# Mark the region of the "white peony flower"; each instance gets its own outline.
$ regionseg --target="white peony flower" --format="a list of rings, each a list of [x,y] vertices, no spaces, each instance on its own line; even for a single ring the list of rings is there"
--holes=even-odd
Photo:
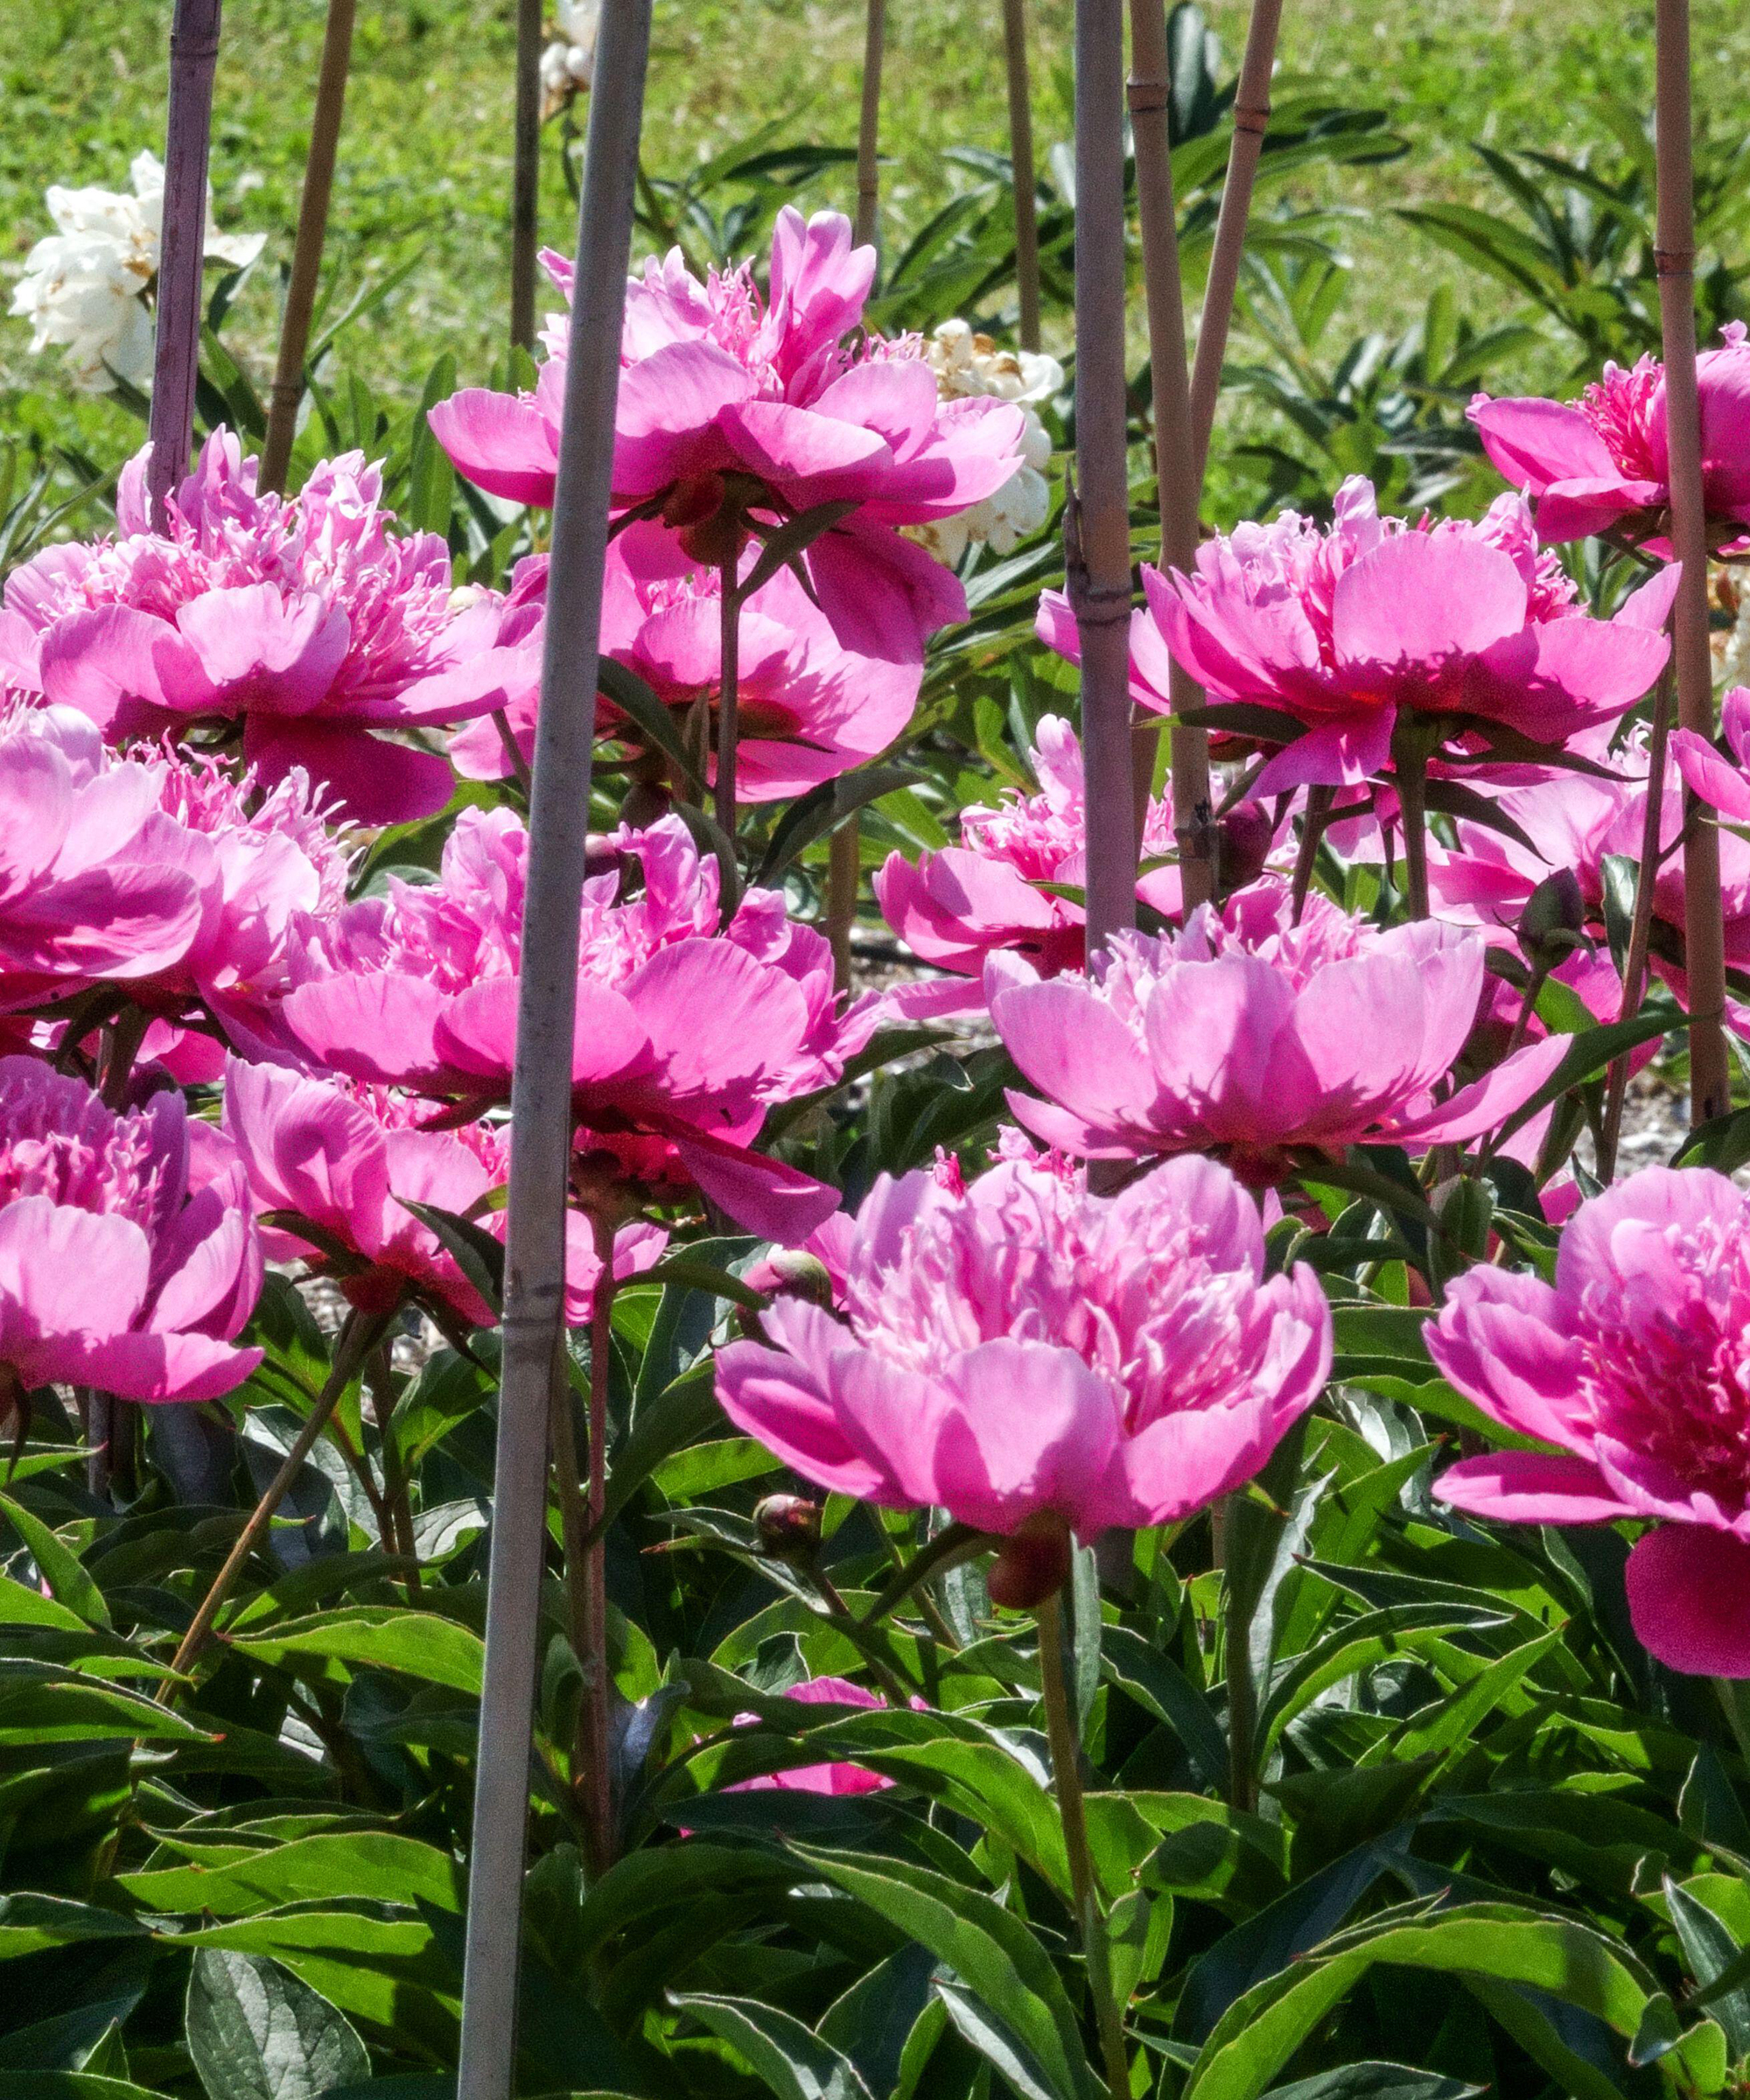
[[[1023,466],[1000,491],[954,517],[909,528],[908,534],[945,565],[956,566],[970,543],[986,542],[998,556],[1006,556],[1045,523],[1049,512],[1049,486],[1044,472],[1052,455],[1052,441],[1033,405],[1052,398],[1062,388],[1066,376],[1059,361],[1042,354],[1002,349],[961,318],[942,323],[925,344],[925,355],[935,374],[940,397],[948,399],[988,396],[1016,402],[1024,408]]]
[[[164,191],[164,168],[154,154],[143,150],[131,164],[132,192],[51,186],[45,199],[56,231],[34,244],[15,290],[10,312],[31,321],[32,351],[61,347],[76,385],[90,391],[109,391],[118,377],[139,386],[150,379],[153,338],[148,299],[158,266]],[[241,269],[262,252],[265,235],[228,236],[214,229],[209,189],[205,255]]]
[[[553,115],[576,94],[592,88],[601,0],[556,0],[556,38],[543,49],[540,62],[543,119]]]

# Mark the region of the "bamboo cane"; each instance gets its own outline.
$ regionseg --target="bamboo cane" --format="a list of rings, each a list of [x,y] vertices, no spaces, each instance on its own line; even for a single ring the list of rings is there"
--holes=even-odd
[[[1694,304],[1694,235],[1689,0],[1656,0],[1656,261],[1664,369],[1671,544],[1683,569],[1671,622],[1680,725],[1711,738],[1714,731],[1712,662],[1708,634],[1705,518],[1701,474]],[[1685,955],[1690,1019],[1690,1116],[1692,1125],[1725,1113],[1729,1106],[1729,1074],[1723,1028],[1725,999],[1724,937],[1718,830],[1698,815],[1693,793],[1685,788]]]
[[[533,351],[536,321],[541,110],[540,67],[542,33],[542,0],[516,0],[512,234],[511,337],[513,346]]]
[[[1151,358],[1162,560],[1165,565],[1186,571],[1194,565],[1202,474],[1194,437],[1170,144],[1171,79],[1163,0],[1130,0],[1132,68],[1128,91],[1135,155]],[[1186,909],[1214,896],[1214,875],[1207,731],[1182,722],[1184,713],[1201,703],[1201,690],[1175,662],[1169,685],[1174,724],[1169,734],[1174,830]],[[1139,723],[1135,740],[1133,791],[1138,828],[1152,790],[1158,736],[1151,722]]]
[[[268,494],[284,491],[293,444],[297,412],[304,393],[305,360],[320,270],[350,60],[357,0],[329,0],[300,206],[259,472],[259,486]]]
[[[1037,352],[1040,346],[1041,288],[1037,218],[1036,168],[1032,133],[1026,28],[1026,0],[1003,0],[1012,172],[1016,228],[1016,260],[1019,343],[1024,349]]]
[[[514,2068],[520,1934],[541,1564],[545,1536],[547,1420],[555,1354],[564,1347],[566,1200],[572,1128],[570,1079],[616,402],[650,24],[650,0],[606,0],[603,12],[580,196],[574,312],[563,410],[549,580],[542,694],[536,737],[514,1074],[501,1387],[457,2100],[509,2100]]]
[[[1067,584],[1080,646],[1087,815],[1086,940],[1090,965],[1115,932],[1134,926],[1138,836],[1132,798],[1129,684],[1129,626],[1131,606],[1126,427],[1124,10],[1122,0],[1075,0],[1075,415],[1077,489],[1066,508]]]
[[[192,447],[201,324],[201,291],[213,89],[220,30],[221,0],[176,0],[170,43],[170,74],[161,242],[157,290],[156,336],[146,485],[153,527],[164,529],[168,496],[187,471]]]
[[[1270,89],[1283,0],[1254,0],[1233,108],[1233,134],[1207,282],[1191,382],[1191,416],[1196,472],[1200,496],[1257,167],[1270,116]]]

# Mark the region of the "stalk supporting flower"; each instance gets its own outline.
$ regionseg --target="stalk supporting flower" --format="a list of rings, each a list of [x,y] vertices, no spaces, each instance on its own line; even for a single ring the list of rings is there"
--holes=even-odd
[[[1026,36],[1026,0],[1003,0],[1012,192],[1014,202],[1019,345],[1034,353],[1040,348],[1041,294],[1037,216],[1037,190]]]
[[[219,1611],[267,1531],[284,1499],[326,1426],[338,1403],[386,1332],[392,1314],[367,1314],[356,1310],[349,1313],[338,1340],[330,1371],[304,1424],[214,1578],[172,1659],[172,1676],[164,1681],[156,1696],[160,1704],[170,1704],[208,1642]]]
[[[1194,432],[1171,158],[1170,116],[1172,87],[1163,0],[1130,0],[1132,69],[1128,94],[1135,149],[1152,383],[1158,495],[1163,565],[1184,570],[1195,563],[1202,474],[1200,455]],[[1171,691],[1174,724],[1170,732],[1175,836],[1186,908],[1209,901],[1214,892],[1207,731],[1182,718],[1202,702],[1201,692],[1182,665],[1173,664]],[[1142,810],[1152,785],[1157,735],[1138,733],[1136,740],[1134,794]]]
[[[1067,1681],[1062,1590],[1060,1586],[1037,1606],[1041,1676],[1051,1755],[1080,1936],[1087,1964],[1088,1990],[1100,2039],[1110,2100],[1130,2100],[1129,2067],[1121,2016],[1114,1998],[1104,1918],[1091,1858],[1080,1770],[1080,1745]]]
[[[612,1685],[607,1661],[606,1568],[606,1458],[612,1347],[613,1227],[606,1214],[597,1211],[592,1218],[598,1253],[607,1262],[592,1305],[590,1328],[590,1394],[588,1420],[587,1502],[589,1536],[584,1571],[587,1653],[579,1658],[584,1671],[583,1712],[589,1788],[584,1814],[595,1873],[604,1873],[613,1862],[617,1816],[611,1756]]]
[[[570,1071],[586,833],[577,815],[588,806],[617,391],[650,24],[650,0],[618,0],[604,12],[580,199],[575,315],[561,421],[542,690],[533,766],[530,850],[518,1011],[500,1396],[483,1685],[465,1963],[458,2100],[509,2100],[514,2066],[520,1929],[541,1568],[545,1534],[545,1435],[554,1359],[564,1345],[565,1214],[572,1131]]]
[[[738,738],[739,639],[742,596],[733,560],[720,570],[720,658],[716,774],[714,788],[716,820],[725,836],[732,840],[735,834],[737,760]]]
[[[1657,0],[1656,18],[1657,211],[1655,259],[1659,284],[1664,370],[1671,547],[1682,570],[1672,616],[1678,718],[1684,728],[1711,738],[1714,726],[1707,592],[1707,536],[1702,471],[1694,307],[1694,228],[1689,0]],[[1710,822],[1691,822],[1684,840],[1686,964],[1689,989],[1691,1123],[1697,1125],[1729,1110],[1731,1088],[1723,1029],[1725,998],[1724,938],[1718,831]]]
[[[164,178],[147,487],[153,527],[163,529],[167,496],[186,470],[192,446],[201,323],[201,284],[214,77],[219,45],[222,0],[176,0],[172,28]]]
[[[1112,934],[1134,925],[1138,833],[1132,798],[1129,694],[1130,552],[1126,429],[1123,0],[1077,0],[1075,13],[1075,409],[1077,492],[1066,509],[1067,588],[1080,640],[1082,676],[1082,731],[1088,818],[1086,886],[1088,954],[1099,955]]]
[[[297,411],[304,392],[305,360],[321,264],[351,54],[357,0],[329,0],[304,183],[262,455],[259,486],[264,494],[280,494],[284,488],[295,432]]]
[[[1656,689],[1648,750],[1648,779],[1629,942],[1625,961],[1618,1020],[1627,1020],[1638,1012],[1645,989],[1662,850],[1661,839],[1674,681],[1670,664]],[[1599,1179],[1607,1183],[1614,1177],[1631,1058],[1626,1053],[1610,1067],[1606,1105],[1597,1155]]]
[[[1233,135],[1205,290],[1190,388],[1195,464],[1200,490],[1206,466],[1256,171],[1270,117],[1270,88],[1283,0],[1253,0],[1245,48],[1233,104]]]
[[[542,36],[542,0],[517,0],[514,118],[510,336],[513,347],[532,352],[536,342]]]

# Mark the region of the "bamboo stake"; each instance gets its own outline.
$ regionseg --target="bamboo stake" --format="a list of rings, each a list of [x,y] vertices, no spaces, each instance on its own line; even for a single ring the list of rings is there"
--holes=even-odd
[[[221,0],[176,0],[170,43],[170,75],[161,243],[158,277],[153,390],[149,430],[151,448],[145,475],[150,509],[154,528],[164,528],[168,495],[187,472],[192,447],[201,324],[201,292],[213,88],[220,28]]]
[[[878,126],[881,77],[885,42],[886,0],[867,0],[864,66],[859,116],[857,208],[854,236],[858,246],[876,242],[878,211]]]
[[[291,453],[297,413],[304,392],[305,360],[321,264],[350,60],[357,0],[329,0],[300,206],[259,473],[259,486],[266,493],[283,493]]]
[[[1191,414],[1196,472],[1200,497],[1256,177],[1270,114],[1270,89],[1283,0],[1254,0],[1233,108],[1233,134],[1207,283],[1191,382]]]
[[[881,76],[885,47],[886,0],[868,0],[858,149],[858,187],[854,238],[858,246],[877,244],[878,222],[878,126]],[[854,813],[830,835],[824,931],[833,953],[836,988],[848,991],[851,982],[850,934],[857,918],[861,877],[860,822]]]
[[[1016,263],[1018,310],[1018,340],[1023,349],[1036,352],[1040,348],[1041,289],[1037,217],[1036,168],[1032,133],[1026,28],[1026,0],[1003,0],[1012,170],[1016,229]]]
[[[1130,0],[1132,69],[1128,91],[1136,162],[1152,372],[1163,565],[1187,571],[1194,567],[1201,486],[1200,460],[1194,434],[1170,146],[1171,79],[1163,0]],[[1211,899],[1215,885],[1207,732],[1181,720],[1202,701],[1201,689],[1174,662],[1169,692],[1175,724],[1169,733],[1174,830],[1186,909]],[[1151,720],[1139,724],[1135,739],[1133,792],[1138,828],[1151,794],[1158,735]]]
[[[1671,621],[1680,724],[1711,738],[1714,732],[1712,662],[1708,634],[1705,518],[1701,476],[1693,282],[1694,237],[1689,0],[1657,0],[1656,18],[1657,201],[1656,262],[1661,304],[1672,547],[1684,567]],[[1729,1074],[1722,1023],[1725,1005],[1724,937],[1718,830],[1698,815],[1694,794],[1685,788],[1685,957],[1690,1012],[1690,1118],[1693,1126],[1726,1111],[1730,1104]]]
[[[538,203],[541,113],[540,70],[542,36],[542,0],[516,0],[512,224],[511,340],[513,346],[532,351],[535,344],[538,231]]]
[[[545,1538],[547,1425],[555,1354],[564,1347],[565,1210],[572,1130],[570,1079],[617,388],[650,29],[650,0],[606,0],[602,18],[580,197],[574,311],[564,403],[550,570],[542,693],[536,735],[512,1118],[512,1157],[496,1475],[466,1955],[458,2100],[509,2100],[514,2071],[518,1973],[541,1565]]]
[[[1132,795],[1129,684],[1129,629],[1131,605],[1126,425],[1124,6],[1123,0],[1075,0],[1075,411],[1077,489],[1066,506],[1066,581],[1080,644],[1087,816],[1086,941],[1090,966],[1114,933],[1135,925],[1138,830]]]

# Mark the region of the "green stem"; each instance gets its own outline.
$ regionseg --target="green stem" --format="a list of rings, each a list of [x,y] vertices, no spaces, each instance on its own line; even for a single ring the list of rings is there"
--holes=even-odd
[[[715,788],[715,816],[720,829],[732,840],[735,832],[737,754],[738,739],[738,629],[741,598],[735,562],[725,563],[721,570],[721,653]]]
[[[1121,2015],[1113,1996],[1105,1927],[1088,1843],[1080,1767],[1079,1735],[1073,1716],[1064,1661],[1062,1592],[1060,1588],[1038,1606],[1040,1664],[1049,1744],[1079,1930],[1086,1960],[1088,1987],[1099,2034],[1110,2100],[1130,2100],[1130,2069]]]
[[[1238,1811],[1255,1812],[1257,1805],[1256,1741],[1257,1704],[1250,1649],[1250,1613],[1239,1610],[1230,1574],[1226,1586],[1223,1602],[1223,1656],[1227,1685],[1228,1751],[1228,1796],[1230,1805]]]
[[[266,1534],[280,1504],[325,1428],[332,1411],[388,1325],[389,1316],[368,1317],[356,1312],[350,1313],[340,1337],[330,1372],[305,1423],[215,1578],[172,1661],[172,1676],[164,1681],[156,1696],[159,1704],[170,1704],[206,1645],[220,1607],[258,1544]]]
[[[1425,805],[1426,754],[1420,747],[1396,753],[1396,780],[1403,818],[1407,907],[1411,920],[1424,920],[1430,916],[1426,849],[1426,809]]]
[[[954,1522],[936,1535],[901,1568],[878,1595],[858,1622],[859,1631],[867,1632],[903,1603],[920,1584],[985,1550],[990,1543],[989,1536],[974,1527]]]

